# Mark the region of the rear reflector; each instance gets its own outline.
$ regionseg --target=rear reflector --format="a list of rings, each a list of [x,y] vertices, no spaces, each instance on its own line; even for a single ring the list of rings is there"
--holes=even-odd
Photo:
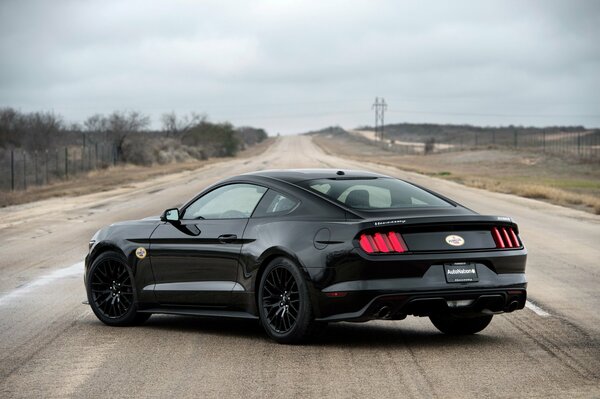
[[[512,227],[494,227],[491,231],[493,238],[497,248],[502,249],[517,248],[521,246],[520,242],[517,236]]]
[[[367,254],[376,253],[402,253],[408,250],[406,245],[401,235],[395,232],[381,233],[378,232],[373,234],[361,234],[359,241],[360,246]]]
[[[328,297],[336,298],[341,297],[345,297],[347,294],[347,292],[328,292],[324,294]]]

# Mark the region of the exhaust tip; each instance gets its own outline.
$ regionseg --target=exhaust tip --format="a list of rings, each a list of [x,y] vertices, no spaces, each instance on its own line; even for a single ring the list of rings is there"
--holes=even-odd
[[[508,307],[508,312],[512,312],[516,310],[519,306],[519,302],[517,301],[511,301]]]
[[[391,309],[390,307],[386,305],[387,306],[383,306],[375,313],[375,317],[381,319],[386,319],[390,318],[391,314]]]

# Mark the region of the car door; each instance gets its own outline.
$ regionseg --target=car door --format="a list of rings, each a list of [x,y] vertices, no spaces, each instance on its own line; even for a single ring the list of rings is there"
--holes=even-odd
[[[232,291],[235,287],[243,234],[250,216],[267,189],[256,185],[244,183],[234,183],[218,187],[195,200],[184,209],[179,222],[165,222],[159,225],[151,236],[150,253],[151,263],[155,278],[154,291],[158,302],[163,305],[225,306],[229,303]]]

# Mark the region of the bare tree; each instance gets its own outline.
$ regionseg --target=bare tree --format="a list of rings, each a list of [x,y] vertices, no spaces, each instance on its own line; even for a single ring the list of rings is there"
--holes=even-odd
[[[108,129],[108,120],[104,115],[100,114],[94,114],[86,119],[83,124],[86,131],[90,133],[97,133],[106,132]]]
[[[139,132],[145,129],[150,125],[150,117],[137,111],[123,112],[115,111],[107,117],[107,131],[109,139],[115,143],[118,158],[121,159],[123,154],[123,145],[127,137],[132,134]]]
[[[173,111],[169,113],[164,113],[161,118],[162,122],[163,130],[166,133],[167,137],[173,137],[180,138],[190,131],[193,128],[206,120],[206,116],[192,112],[188,115],[179,116]]]
[[[39,150],[47,148],[57,140],[65,132],[65,126],[62,117],[52,112],[41,112],[23,113],[12,108],[4,108],[0,110],[0,146],[14,146],[26,148],[32,150]]]
[[[13,108],[8,107],[0,109],[0,147],[13,146],[17,146],[19,143],[18,136],[19,136],[22,123],[22,115]]]
[[[51,112],[36,112],[23,115],[24,121],[24,129],[27,133],[27,139],[24,143],[26,147],[41,150],[49,147],[50,145],[64,129],[64,123],[61,117]]]

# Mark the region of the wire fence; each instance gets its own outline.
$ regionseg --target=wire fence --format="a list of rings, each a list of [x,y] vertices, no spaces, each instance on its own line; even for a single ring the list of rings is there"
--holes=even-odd
[[[422,141],[415,140],[414,136],[405,138],[401,135],[395,135],[393,139],[375,142],[380,146],[398,153],[411,155],[460,151],[491,149],[511,149],[567,156],[583,161],[600,162],[600,129],[576,132],[537,132],[502,134],[491,131],[452,135],[441,138],[432,137]],[[78,146],[70,146],[41,151],[26,151],[19,149],[0,150],[0,191],[11,191],[24,190],[36,186],[40,186],[59,181],[67,181],[80,174],[118,164],[116,144],[109,142],[98,142],[90,145]]]
[[[401,135],[397,135],[378,144],[401,154],[420,154],[487,149],[512,149],[567,156],[576,158],[583,161],[600,162],[600,130],[590,130],[578,132],[554,132],[550,133],[545,131],[522,133],[516,131],[510,134],[500,134],[493,132],[478,132],[466,135],[462,134],[455,137],[450,136],[443,139],[429,138],[424,141],[414,141],[414,136],[403,140]]]
[[[7,191],[25,190],[35,186],[41,186],[58,181],[66,181],[82,173],[97,169],[106,168],[117,163],[117,157],[116,146],[112,143],[98,143],[88,146],[71,146],[42,151],[26,151],[18,149],[0,150],[0,190]]]

